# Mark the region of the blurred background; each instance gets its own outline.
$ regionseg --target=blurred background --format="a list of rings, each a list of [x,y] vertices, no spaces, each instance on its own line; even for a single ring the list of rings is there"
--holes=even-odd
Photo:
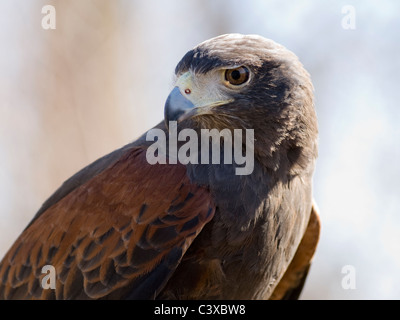
[[[61,183],[80,169],[105,154],[135,139],[162,119],[165,100],[172,86],[172,75],[176,64],[187,51],[204,40],[225,33],[259,34],[279,42],[298,55],[313,79],[320,132],[320,152],[314,179],[314,197],[319,205],[323,227],[320,244],[302,296],[303,299],[400,299],[400,105],[400,1],[319,1],[315,0],[279,1],[145,0],[68,0],[1,0],[0,6],[0,258],[2,257],[42,204]],[[44,29],[41,24],[46,15],[41,11],[44,5],[52,5],[56,10],[56,29]],[[350,287],[346,284],[352,275]]]

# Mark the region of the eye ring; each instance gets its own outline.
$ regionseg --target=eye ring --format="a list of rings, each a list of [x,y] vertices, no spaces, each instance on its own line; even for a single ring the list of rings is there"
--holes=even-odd
[[[225,72],[225,81],[227,81],[230,85],[237,86],[241,85],[245,83],[249,80],[250,76],[250,72],[248,68],[244,66],[241,66],[236,68],[230,69],[226,69]]]

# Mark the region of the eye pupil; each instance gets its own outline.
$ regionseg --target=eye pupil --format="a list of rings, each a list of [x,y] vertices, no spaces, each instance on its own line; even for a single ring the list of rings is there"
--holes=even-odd
[[[240,73],[238,70],[234,70],[233,72],[232,70],[231,77],[235,80],[241,79],[240,78],[241,74]]]
[[[246,67],[242,66],[234,69],[227,69],[225,72],[225,80],[229,82],[229,84],[234,85],[240,85],[248,81],[249,79],[250,72],[249,71]]]

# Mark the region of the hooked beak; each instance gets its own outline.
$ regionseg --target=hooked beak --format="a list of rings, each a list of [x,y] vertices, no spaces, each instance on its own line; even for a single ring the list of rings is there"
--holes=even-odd
[[[168,97],[166,101],[164,111],[165,123],[168,129],[170,121],[175,121],[179,122],[191,116],[193,114],[187,114],[192,110],[194,110],[195,106],[191,101],[184,97],[180,91],[179,87],[176,86],[171,92]]]

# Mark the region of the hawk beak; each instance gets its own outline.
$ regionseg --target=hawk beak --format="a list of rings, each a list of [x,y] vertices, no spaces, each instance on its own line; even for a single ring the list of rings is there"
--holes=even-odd
[[[179,122],[191,116],[192,114],[189,110],[194,110],[195,106],[192,102],[183,96],[178,86],[176,86],[171,92],[168,97],[166,101],[164,111],[165,123],[168,129],[170,121],[175,121]]]

